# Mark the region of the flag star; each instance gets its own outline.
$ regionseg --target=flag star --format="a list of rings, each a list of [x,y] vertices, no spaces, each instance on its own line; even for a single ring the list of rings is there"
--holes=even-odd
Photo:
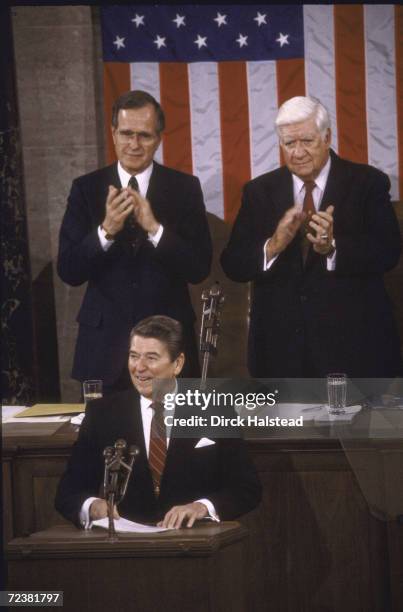
[[[238,42],[241,49],[244,46],[248,46],[248,41],[247,43],[248,36],[245,36],[240,33],[239,34],[239,38],[235,40]]]
[[[157,35],[157,38],[153,41],[157,46],[159,50],[162,47],[166,47],[166,42],[165,44],[166,37],[162,37],[159,35]]]
[[[289,34],[282,34],[280,31],[279,36],[276,40],[276,42],[280,42],[279,43],[282,48],[285,44],[289,45],[290,44],[288,40]]]
[[[203,47],[207,47],[207,42],[206,44],[207,37],[203,37],[198,34],[197,38],[194,42],[198,47],[200,49]]]
[[[180,26],[185,26],[185,16],[182,16],[178,14],[176,14],[176,18],[172,20],[175,24],[176,23],[177,28],[180,28]]]
[[[258,22],[257,23],[259,27],[263,24],[267,24],[266,18],[267,16],[267,14],[260,14],[260,12],[257,12],[257,14],[255,18],[253,19]]]
[[[125,42],[124,44],[125,38],[123,37],[116,36],[116,40],[112,43],[117,46],[116,47],[117,50],[125,47]]]
[[[144,25],[144,15],[138,15],[137,12],[135,16],[131,21],[136,24],[136,28],[137,28],[141,25],[145,26]]]
[[[227,17],[227,15],[221,15],[218,11],[215,19],[213,20],[217,22],[218,27],[221,27],[221,25],[227,25],[226,19]]]

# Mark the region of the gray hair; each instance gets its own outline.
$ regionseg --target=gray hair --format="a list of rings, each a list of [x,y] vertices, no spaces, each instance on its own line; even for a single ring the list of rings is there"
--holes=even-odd
[[[275,125],[278,135],[280,135],[280,127],[303,121],[313,117],[320,134],[324,137],[326,132],[330,127],[330,118],[327,110],[317,98],[305,96],[297,96],[288,100],[282,104],[278,111],[277,116],[275,121]]]
[[[150,105],[155,109],[156,117],[156,130],[159,135],[164,130],[165,126],[165,118],[164,113],[160,105],[155,98],[148,93],[142,90],[132,90],[121,95],[115,102],[112,108],[112,117],[111,122],[113,127],[117,129],[118,123],[118,115],[120,110],[144,108],[145,106]]]

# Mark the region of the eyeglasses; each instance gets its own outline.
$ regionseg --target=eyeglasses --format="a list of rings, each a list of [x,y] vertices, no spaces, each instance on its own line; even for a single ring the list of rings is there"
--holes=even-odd
[[[299,145],[301,149],[309,151],[313,149],[317,146],[318,142],[318,138],[303,138],[305,139],[285,140],[281,139],[280,142],[282,146],[286,151],[290,153],[295,151]]]
[[[116,134],[118,141],[123,144],[127,144],[136,138],[139,144],[150,144],[158,138],[158,134],[153,134],[146,132],[135,132],[128,130],[126,131],[116,130],[115,134]]]

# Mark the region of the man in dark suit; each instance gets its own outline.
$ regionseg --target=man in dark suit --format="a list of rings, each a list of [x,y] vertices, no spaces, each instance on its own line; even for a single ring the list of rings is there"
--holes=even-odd
[[[72,374],[77,380],[102,379],[106,392],[130,387],[126,366],[126,344],[130,330],[137,321],[154,314],[165,314],[182,322],[185,331],[187,363],[184,375],[197,377],[200,371],[194,328],[195,315],[190,300],[187,283],[200,283],[209,274],[212,250],[200,183],[197,178],[163,166],[153,161],[164,127],[164,114],[158,102],[145,91],[131,91],[117,99],[112,111],[112,132],[118,163],[80,177],[73,182],[61,228],[58,259],[58,272],[62,280],[72,286],[88,283],[84,299],[78,315],[79,329]]]
[[[260,485],[241,438],[206,439],[200,427],[201,435],[197,438],[184,437],[174,426],[169,435],[165,429],[164,418],[153,401],[156,379],[164,379],[164,385],[172,382],[170,391],[175,391],[175,379],[184,365],[184,347],[181,327],[178,322],[163,316],[153,316],[139,323],[132,331],[129,354],[129,371],[134,388],[108,397],[90,402],[66,471],[59,485],[55,504],[58,511],[79,526],[89,526],[91,521],[107,516],[106,501],[98,496],[103,480],[104,465],[103,452],[105,447],[113,445],[117,439],[122,438],[141,449],[124,500],[119,508],[119,513],[129,519],[145,522],[158,522],[165,527],[179,528],[183,524],[191,527],[195,520],[207,517],[217,520],[229,520],[254,508],[260,500]],[[174,417],[186,416],[186,408],[181,411],[176,406]]]
[[[345,372],[351,377],[393,377],[403,372],[398,336],[389,300],[384,288],[383,274],[397,264],[401,249],[401,242],[397,220],[390,202],[388,177],[373,167],[341,159],[330,148],[331,133],[328,113],[318,100],[306,97],[296,97],[285,102],[279,110],[276,123],[281,148],[286,165],[250,181],[244,188],[242,204],[228,244],[221,256],[222,267],[230,279],[240,282],[254,281],[249,334],[248,361],[250,373],[258,377],[322,377],[333,371]]]

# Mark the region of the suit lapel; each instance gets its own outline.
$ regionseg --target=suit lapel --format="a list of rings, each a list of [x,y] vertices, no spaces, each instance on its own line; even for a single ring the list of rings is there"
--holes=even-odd
[[[331,150],[330,152],[331,160],[331,166],[323,197],[321,203],[320,210],[325,210],[329,205],[333,205],[336,213],[338,207],[345,201],[350,181],[343,164],[342,160]]]
[[[277,217],[277,223],[278,223],[287,210],[295,205],[294,198],[294,192],[292,174],[285,165],[281,169],[281,173],[275,183],[275,187],[272,191],[272,196],[276,207]],[[303,268],[301,245],[301,235],[298,231],[288,248],[288,252],[292,253],[298,267],[302,270]]]
[[[347,198],[349,187],[349,179],[343,166],[342,160],[330,149],[331,164],[329,173],[319,210],[324,212],[328,206],[333,205],[335,210],[333,214],[334,220],[334,228],[337,228],[337,219],[340,213],[340,210]],[[323,267],[325,266],[325,258],[314,252],[311,247],[308,257],[306,267],[309,268],[316,262],[320,262]]]
[[[147,199],[150,201],[151,207],[156,218],[162,224],[174,225],[177,218],[177,206],[175,201],[172,197],[172,191],[169,190],[169,185],[167,181],[167,170],[161,165],[154,161],[153,164],[153,170],[150,179],[149,186],[147,192]]]
[[[101,205],[104,206],[107,193],[108,193],[108,186],[112,185],[119,189],[122,187],[117,169],[117,163],[107,166],[104,170],[103,181],[99,183],[100,189],[105,192],[105,197]]]
[[[146,456],[145,446],[140,404],[140,399],[137,391],[133,388],[124,393],[119,400],[118,409],[120,409],[119,416],[119,431],[122,432],[121,435],[128,443],[128,445],[133,444],[138,446],[142,457]]]
[[[278,222],[287,210],[294,205],[293,183],[291,174],[287,167],[282,167],[277,180],[274,182],[273,186],[270,186],[272,200],[276,207]]]

